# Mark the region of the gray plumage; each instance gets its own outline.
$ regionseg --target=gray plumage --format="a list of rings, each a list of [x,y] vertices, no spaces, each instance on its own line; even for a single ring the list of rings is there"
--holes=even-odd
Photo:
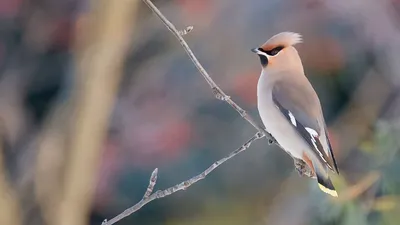
[[[301,41],[301,35],[289,32],[284,32],[274,36],[259,48],[252,50],[259,55],[261,64],[263,69],[259,79],[257,89],[258,109],[266,130],[272,134],[285,151],[293,157],[300,159],[307,163],[311,169],[315,172],[321,190],[334,196],[338,196],[330,180],[328,173],[329,169],[337,173],[339,173],[328,136],[327,135],[326,125],[319,99],[315,91],[305,75],[301,60],[296,50],[293,46]]]

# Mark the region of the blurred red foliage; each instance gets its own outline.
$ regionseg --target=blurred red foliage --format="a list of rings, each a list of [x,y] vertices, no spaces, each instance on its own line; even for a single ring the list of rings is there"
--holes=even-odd
[[[15,17],[18,13],[19,10],[21,6],[22,0],[0,0],[0,16],[4,18],[5,17]]]

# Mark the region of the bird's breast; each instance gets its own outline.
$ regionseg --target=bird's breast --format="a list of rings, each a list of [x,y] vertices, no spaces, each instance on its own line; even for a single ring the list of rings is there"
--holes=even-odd
[[[308,148],[305,143],[302,139],[298,138],[298,135],[295,130],[292,126],[285,118],[278,109],[273,102],[272,97],[272,83],[268,80],[261,76],[258,83],[257,88],[257,102],[259,114],[264,125],[267,131],[272,134],[285,151],[289,153],[292,157],[301,158],[303,151]]]

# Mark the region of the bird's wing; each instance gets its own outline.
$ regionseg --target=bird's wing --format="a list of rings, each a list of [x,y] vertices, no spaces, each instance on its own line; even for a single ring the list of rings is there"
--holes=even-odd
[[[333,163],[332,164],[334,165],[334,169],[337,174],[339,174],[339,171],[336,160],[334,156],[331,144],[328,136],[326,122],[325,124],[325,119],[324,121],[325,135],[328,147],[329,152]]]
[[[337,167],[328,138],[326,134],[325,125],[319,100],[317,95],[309,82],[302,82],[304,85],[292,79],[282,79],[275,83],[272,90],[272,97],[275,105],[297,132],[306,142],[314,153],[333,170],[337,171]],[[327,138],[326,142],[329,146],[322,146],[320,138]]]

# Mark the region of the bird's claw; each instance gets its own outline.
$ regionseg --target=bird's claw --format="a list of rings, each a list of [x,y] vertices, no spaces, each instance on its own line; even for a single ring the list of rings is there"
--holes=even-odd
[[[306,176],[312,178],[316,177],[315,176],[314,172],[311,169],[303,160],[299,159],[294,159],[295,168],[301,177],[302,176]]]

